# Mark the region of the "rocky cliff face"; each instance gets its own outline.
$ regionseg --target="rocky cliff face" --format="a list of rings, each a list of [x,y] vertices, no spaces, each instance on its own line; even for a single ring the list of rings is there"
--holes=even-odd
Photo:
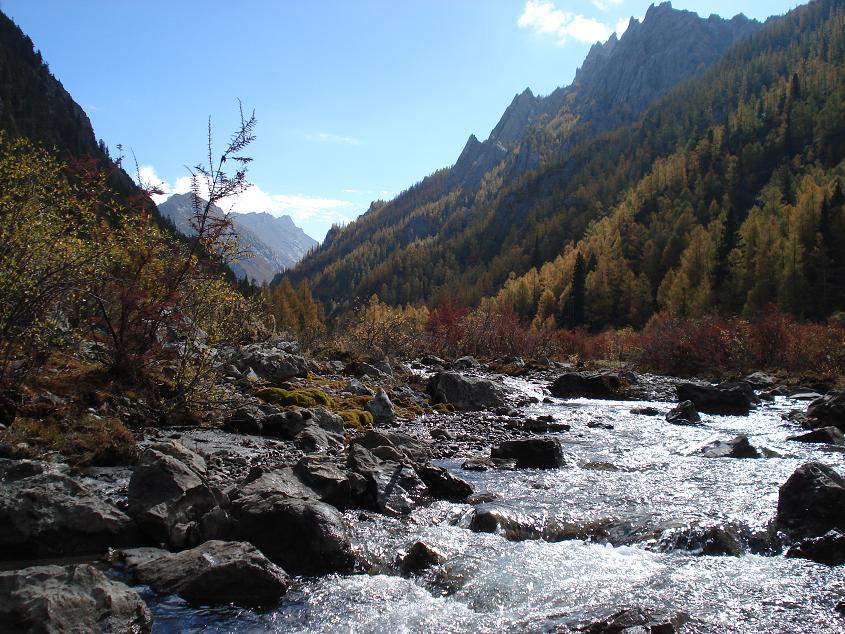
[[[268,282],[279,272],[292,266],[302,258],[308,250],[318,244],[315,240],[306,235],[288,216],[275,217],[267,213],[234,214],[230,215],[235,233],[239,236],[239,249],[249,253],[249,256],[230,263],[230,267],[239,278],[246,277],[259,283]],[[175,194],[158,206],[159,212],[173,223],[179,232],[187,236],[193,235],[194,231],[190,221],[193,216],[191,194]],[[222,217],[225,213],[218,207],[214,206],[211,213],[216,217]]]
[[[620,40],[614,33],[606,43],[595,43],[570,86],[558,89],[546,97],[535,96],[528,88],[516,96],[486,141],[480,143],[473,135],[451,171],[450,182],[453,186],[476,187],[483,176],[504,160],[509,164],[506,173],[516,176],[538,166],[541,156],[531,148],[529,132],[535,128],[557,138],[563,153],[579,131],[601,132],[635,119],[651,103],[679,84],[695,77],[720,58],[730,45],[754,32],[761,25],[741,15],[727,21],[715,15],[705,19],[692,12],[674,9],[669,1],[650,7],[641,23],[634,18]]]

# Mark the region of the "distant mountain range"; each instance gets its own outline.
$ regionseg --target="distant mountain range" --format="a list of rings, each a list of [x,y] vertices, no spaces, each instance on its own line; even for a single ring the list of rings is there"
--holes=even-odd
[[[260,284],[271,281],[275,275],[293,266],[311,249],[317,246],[318,242],[306,234],[286,215],[277,217],[265,212],[259,213],[234,213],[230,215],[234,231],[239,236],[239,248],[252,256],[229,263],[230,267],[239,278],[245,277]],[[178,231],[184,235],[191,236],[194,232],[190,221],[193,215],[191,194],[174,194],[158,206],[159,212],[173,223]],[[218,207],[214,206],[211,211],[214,216],[221,217],[225,213]]]

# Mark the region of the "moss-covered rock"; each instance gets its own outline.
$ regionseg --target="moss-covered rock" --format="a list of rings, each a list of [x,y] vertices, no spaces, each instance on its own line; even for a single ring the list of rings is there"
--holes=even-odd
[[[348,409],[337,412],[344,420],[346,427],[355,429],[359,431],[363,431],[367,428],[373,426],[374,420],[373,415],[368,411],[353,409]]]
[[[299,388],[289,389],[274,387],[260,389],[256,392],[256,396],[267,402],[279,405],[303,407],[303,408],[320,406],[333,407],[333,400],[323,391],[318,388]]]

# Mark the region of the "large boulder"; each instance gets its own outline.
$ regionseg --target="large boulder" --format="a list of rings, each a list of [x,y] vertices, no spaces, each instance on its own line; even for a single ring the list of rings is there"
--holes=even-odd
[[[111,580],[93,566],[81,565],[65,567],[51,565],[31,567],[19,570],[0,572],[0,632],[27,632],[41,634],[94,632],[119,634],[130,633],[140,634],[151,632],[153,620],[150,611],[137,593],[122,583]]]
[[[672,424],[679,425],[695,425],[701,423],[701,418],[692,401],[687,400],[682,402],[666,414],[666,421]]]
[[[576,629],[587,634],[674,634],[686,619],[683,615],[672,617],[664,613],[651,611],[638,607],[626,607],[600,620]]]
[[[352,507],[352,485],[348,473],[332,461],[326,456],[309,456],[302,457],[294,468],[295,473],[303,483],[314,491],[320,500],[342,510]]]
[[[559,441],[554,438],[531,438],[505,441],[491,447],[491,458],[502,460],[516,460],[517,468],[538,468],[545,469],[561,467],[565,464],[561,447]]]
[[[699,453],[705,457],[710,458],[762,458],[761,453],[754,447],[750,443],[746,435],[739,435],[734,438],[726,441],[717,440],[712,442],[701,448]]]
[[[7,480],[0,485],[0,559],[10,559],[104,553],[110,546],[130,546],[138,543],[138,532],[132,520],[124,513],[107,503],[71,478],[59,473],[41,473],[37,463],[29,463],[37,468],[35,474],[12,481]]]
[[[365,487],[357,499],[362,505],[387,515],[405,515],[421,505],[430,502],[429,490],[413,468],[407,464],[390,460],[383,460],[364,447],[356,444],[350,447],[348,458],[348,466],[364,479]]]
[[[832,529],[845,530],[845,479],[830,467],[817,462],[809,462],[798,468],[780,488],[777,509],[776,521],[778,529],[784,532],[791,538],[796,540],[823,535]]]
[[[506,507],[493,504],[481,504],[473,509],[469,523],[469,529],[476,532],[495,533],[502,533],[506,539],[513,541],[533,540],[542,538],[544,528],[534,519],[524,514]]]
[[[208,537],[201,529],[203,516],[213,510],[223,499],[209,488],[203,478],[181,461],[148,447],[142,454],[132,474],[128,489],[129,513],[147,535],[158,542],[165,543],[174,548],[182,548],[198,544]]]
[[[811,402],[807,411],[807,420],[813,428],[820,428],[832,426],[845,432],[845,391],[839,392],[832,392]]]
[[[734,382],[715,385],[696,383],[680,383],[675,387],[680,401],[692,401],[698,411],[712,414],[725,415],[747,415],[750,411],[759,401],[750,385],[745,382]]]
[[[207,464],[204,458],[195,452],[185,447],[182,443],[175,440],[160,441],[149,445],[149,448],[169,456],[178,460],[202,477],[207,474]]]
[[[576,398],[581,397],[605,399],[618,397],[621,389],[627,384],[618,374],[606,372],[581,373],[577,372],[569,372],[561,375],[548,387],[552,395],[561,398]]]
[[[376,394],[365,406],[365,410],[372,414],[375,424],[380,425],[387,425],[393,422],[396,418],[396,414],[393,405],[384,389],[380,388]]]
[[[473,411],[503,407],[506,403],[505,392],[501,387],[490,380],[476,377],[468,377],[456,372],[440,372],[430,378],[427,387],[427,392],[432,398],[435,403],[444,403],[452,405],[456,410]]]
[[[194,548],[177,553],[148,548],[123,551],[121,554],[129,571],[138,583],[146,585],[159,594],[177,594],[193,605],[224,605],[233,604],[246,607],[269,607],[276,603],[286,592],[290,584],[289,577],[283,569],[274,564],[251,544],[242,542],[208,541]]]
[[[290,351],[296,349],[277,343],[264,342],[243,346],[234,353],[232,360],[233,364],[243,373],[250,368],[262,378],[272,383],[280,383],[296,377],[306,377],[308,373],[307,361],[303,357]]]
[[[312,453],[325,452],[331,450],[342,450],[344,443],[344,438],[342,435],[328,432],[314,424],[309,424],[294,438],[294,443],[299,449],[308,454]]]
[[[314,575],[335,572],[352,572],[354,560],[347,530],[340,512],[332,506],[311,498],[290,498],[278,492],[266,495],[256,494],[239,497],[233,505],[233,514],[237,520],[235,533],[239,539],[252,543],[271,560],[293,574]]]

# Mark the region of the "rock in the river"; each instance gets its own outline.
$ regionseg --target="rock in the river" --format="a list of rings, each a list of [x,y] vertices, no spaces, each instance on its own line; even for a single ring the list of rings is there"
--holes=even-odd
[[[349,467],[365,479],[366,487],[359,500],[364,506],[388,515],[404,515],[409,513],[419,505],[430,502],[429,490],[412,467],[398,462],[381,460],[368,449],[358,444],[350,446],[348,461]]]
[[[812,431],[799,435],[788,437],[787,440],[790,440],[809,443],[822,443],[836,445],[845,445],[845,436],[839,428],[831,426],[812,430]]]
[[[762,458],[761,453],[754,447],[750,443],[746,435],[739,435],[732,439],[727,441],[718,440],[711,443],[702,448],[699,453],[708,458]]]
[[[776,517],[777,527],[795,540],[823,535],[832,529],[845,530],[845,479],[830,467],[817,462],[809,462],[798,468],[780,488]]]
[[[334,572],[350,572],[355,564],[348,535],[341,514],[333,507],[314,499],[289,498],[280,493],[261,494],[257,493],[237,498],[233,506],[233,514],[237,521],[235,533],[239,539],[250,542],[271,560],[293,574],[315,575]]]
[[[815,428],[834,426],[845,432],[845,391],[840,392],[832,392],[811,402],[807,411],[807,419],[811,426]]]
[[[554,438],[531,438],[505,441],[491,447],[491,458],[501,460],[515,459],[518,468],[538,468],[545,469],[561,467],[565,464],[561,447],[559,441]]]
[[[620,375],[608,372],[593,372],[589,373],[569,372],[558,377],[549,387],[552,395],[561,398],[576,398],[581,397],[605,399],[617,397],[626,383]]]
[[[218,505],[218,499],[200,476],[181,461],[152,449],[146,449],[141,455],[130,480],[128,491],[129,514],[138,524],[140,528],[152,538],[177,549],[193,545],[205,540],[200,530],[200,519]]]
[[[650,406],[644,407],[631,409],[630,412],[635,415],[654,416],[660,416],[660,410],[654,407]]]
[[[43,473],[39,471],[31,476],[4,482],[0,486],[0,559],[18,559],[47,556],[103,553],[108,547],[135,545],[138,540],[138,531],[129,517],[97,496],[73,479],[59,473]]]
[[[396,414],[393,405],[384,389],[380,388],[376,394],[365,406],[365,410],[372,414],[375,424],[380,425],[386,425],[391,423],[396,419]]]
[[[416,470],[420,478],[424,482],[432,496],[436,499],[446,500],[456,502],[465,502],[473,493],[473,488],[468,482],[454,475],[446,469],[429,463],[417,465]]]
[[[418,574],[428,568],[439,565],[445,562],[445,556],[437,550],[418,540],[409,548],[407,552],[400,556],[400,566],[401,570],[404,575]]]
[[[701,418],[692,401],[688,400],[682,402],[667,413],[666,418],[667,422],[678,425],[694,425],[701,422]]]
[[[669,552],[673,550],[685,550],[694,553],[709,556],[727,555],[732,556],[740,556],[744,554],[751,534],[747,529],[729,524],[721,524],[709,526],[689,526],[681,529],[669,531],[662,536],[658,543],[658,549],[663,552]]]
[[[833,529],[819,537],[806,538],[796,543],[787,551],[786,556],[807,559],[827,565],[834,566],[845,563],[845,534],[839,530]]]
[[[515,541],[541,539],[543,532],[543,527],[526,515],[495,504],[481,504],[474,509],[470,518],[469,529],[477,532],[494,533],[501,531],[508,540]]]
[[[427,391],[432,397],[435,403],[448,403],[458,410],[473,411],[496,408],[505,406],[506,402],[504,390],[498,385],[487,379],[465,376],[455,372],[441,372],[432,376],[428,381]]]
[[[67,567],[50,565],[31,567],[19,570],[0,572],[0,632],[28,632],[40,634],[65,633],[149,633],[153,622],[150,611],[137,593],[124,584],[107,578],[102,572],[89,565],[79,565]]]
[[[604,619],[576,629],[587,634],[674,634],[684,619],[680,618],[671,619],[668,615],[650,612],[639,607],[632,607],[622,609]]]
[[[233,604],[246,607],[268,607],[276,603],[285,593],[290,585],[289,578],[283,569],[273,563],[251,544],[242,542],[208,541],[194,548],[177,553],[154,549],[142,549],[121,552],[128,568],[138,582],[149,586],[158,594],[177,594],[193,605],[224,605]]]
[[[308,369],[307,364],[303,356],[287,351],[295,349],[285,345],[266,342],[245,345],[236,352],[232,361],[237,368],[242,372],[251,367],[260,377],[272,383],[280,383],[295,377],[307,377]]]
[[[735,382],[716,385],[693,383],[680,383],[675,387],[680,401],[692,401],[699,412],[723,415],[747,415],[759,400],[750,385],[744,382]]]

